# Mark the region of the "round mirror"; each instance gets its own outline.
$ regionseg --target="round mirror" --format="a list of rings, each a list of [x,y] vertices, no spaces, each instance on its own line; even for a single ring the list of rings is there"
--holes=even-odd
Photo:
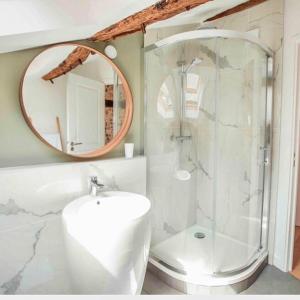
[[[45,143],[63,152],[73,156],[90,158],[99,156],[108,152],[118,145],[127,132],[131,124],[133,107],[132,102],[132,96],[127,81],[121,72],[111,60],[96,50],[86,46],[75,44],[60,44],[47,49],[34,58],[26,70],[21,85],[20,101],[23,114],[27,123],[36,135]]]

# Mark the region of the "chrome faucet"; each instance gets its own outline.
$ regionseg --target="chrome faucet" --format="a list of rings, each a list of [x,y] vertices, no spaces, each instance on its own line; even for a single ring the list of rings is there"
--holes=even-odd
[[[90,179],[90,195],[93,196],[97,196],[98,192],[99,192],[104,188],[104,184],[99,183],[98,180],[97,176],[91,176]]]

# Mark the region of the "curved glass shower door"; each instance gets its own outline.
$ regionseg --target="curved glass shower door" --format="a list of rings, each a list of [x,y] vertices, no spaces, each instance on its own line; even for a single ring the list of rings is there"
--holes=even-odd
[[[218,75],[216,127],[215,172],[215,210],[214,221],[215,225],[214,254],[214,273],[221,273],[238,271],[249,265],[259,256],[262,246],[262,219],[264,195],[264,171],[265,167],[264,160],[266,145],[266,99],[267,77],[267,57],[265,52],[257,46],[246,41],[237,39],[218,39],[219,62]]]
[[[264,247],[266,236],[262,234],[262,217],[264,213],[264,199],[265,157],[267,148],[266,135],[266,103],[268,54],[257,45],[245,40],[215,37],[184,40],[168,44],[145,52],[145,85],[146,89],[145,126],[145,150],[147,157],[147,194],[152,203],[152,237],[151,258],[171,270],[193,277],[207,275],[231,273],[245,268],[257,259]]]

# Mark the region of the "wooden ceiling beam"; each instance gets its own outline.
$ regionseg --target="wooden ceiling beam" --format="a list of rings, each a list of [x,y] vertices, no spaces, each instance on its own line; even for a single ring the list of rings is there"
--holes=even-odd
[[[52,82],[54,78],[56,78],[62,75],[64,75],[81,64],[88,58],[90,54],[94,54],[92,51],[86,48],[78,46],[68,55],[66,59],[55,68],[48,73],[43,76],[42,79],[47,80],[45,81],[49,80]]]
[[[98,41],[107,41],[113,39],[117,37],[136,32],[141,31],[145,32],[145,28],[149,25],[156,22],[164,20],[208,2],[212,1],[214,0],[161,0],[155,4],[122,20],[115,24],[94,34],[90,39],[95,42]]]
[[[212,21],[237,13],[250,8],[257,5],[267,1],[268,0],[250,0],[246,2],[236,6],[212,17],[206,20],[205,21],[205,22]]]
[[[107,41],[117,37],[139,31],[146,32],[146,26],[156,22],[164,20],[208,2],[212,1],[214,0],[161,0],[155,4],[141,11],[130,16],[107,28],[98,32],[91,37],[90,40],[95,41]],[[93,52],[85,48],[79,46],[74,50],[73,50],[61,64],[42,77],[45,80],[49,80],[52,82],[53,79],[65,74],[84,62],[90,54],[94,54]],[[206,20],[206,21],[211,21],[231,15],[247,9],[267,1],[268,0],[250,0],[246,2],[236,6]]]

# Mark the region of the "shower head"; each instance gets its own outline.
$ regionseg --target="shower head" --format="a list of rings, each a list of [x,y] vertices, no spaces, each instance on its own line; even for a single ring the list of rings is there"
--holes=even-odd
[[[193,58],[191,62],[186,68],[184,71],[184,73],[186,73],[194,66],[200,64],[203,60],[202,58],[196,57],[194,58]]]
[[[191,64],[199,64],[204,60],[202,58],[196,57],[192,60]]]

